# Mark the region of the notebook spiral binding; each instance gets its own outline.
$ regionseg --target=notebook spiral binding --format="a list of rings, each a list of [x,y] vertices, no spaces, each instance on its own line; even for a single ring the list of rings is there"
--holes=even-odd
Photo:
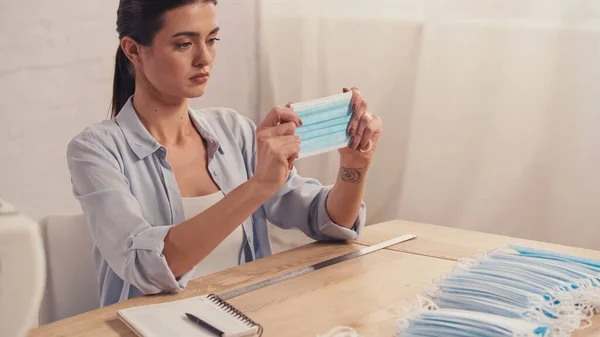
[[[218,295],[214,294],[209,294],[211,295],[207,295],[207,298],[221,309],[222,309],[227,313],[232,315],[236,318],[242,321],[242,322],[251,326],[258,326],[258,337],[262,336],[263,332],[262,326],[254,321],[237,309],[227,302],[221,299]]]

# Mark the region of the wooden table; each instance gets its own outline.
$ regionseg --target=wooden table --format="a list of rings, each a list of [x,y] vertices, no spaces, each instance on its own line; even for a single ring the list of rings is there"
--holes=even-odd
[[[140,297],[89,312],[34,329],[28,336],[135,336],[116,316],[116,310],[139,305],[163,302],[211,293],[222,293],[337,256],[404,234],[419,234],[418,239],[320,270],[231,299],[229,302],[263,325],[265,337],[284,336],[313,337],[320,333],[324,334],[337,325],[350,325],[365,337],[395,336],[395,322],[403,316],[403,309],[415,302],[416,295],[422,293],[433,278],[451,270],[457,258],[472,256],[482,249],[492,249],[510,242],[561,251],[600,259],[600,252],[516,239],[443,227],[400,221],[393,221],[368,227],[359,241],[350,243],[315,243],[233,268],[192,281],[185,290],[176,294]],[[592,328],[574,333],[575,337],[600,335],[600,326],[596,323]]]
[[[514,244],[550,250],[598,259],[600,259],[600,251],[565,246],[515,238],[440,226],[397,220],[371,226],[362,234],[358,244],[371,245],[396,237],[402,233],[411,233],[419,236],[419,240],[414,240],[390,248],[397,251],[445,259],[454,261],[462,257],[473,257],[481,250],[491,250],[509,244]]]

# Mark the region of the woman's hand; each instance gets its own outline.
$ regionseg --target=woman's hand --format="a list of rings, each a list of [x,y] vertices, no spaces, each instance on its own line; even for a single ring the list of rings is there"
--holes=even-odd
[[[295,111],[288,107],[284,108],[278,107],[274,107],[256,129],[257,137],[257,161],[255,174],[253,178],[270,193],[276,192],[280,187],[284,185],[293,166],[293,162],[297,158],[300,151],[300,137],[295,135],[296,128],[300,126],[301,122]]]
[[[343,167],[364,168],[368,166],[376,149],[378,141],[383,131],[382,126],[382,121],[380,117],[369,112],[367,103],[361,96],[358,88],[354,87],[352,89],[344,88],[343,92],[353,91],[351,106],[353,110],[353,114],[349,123],[347,131],[352,138],[347,146],[339,150],[341,161]]]

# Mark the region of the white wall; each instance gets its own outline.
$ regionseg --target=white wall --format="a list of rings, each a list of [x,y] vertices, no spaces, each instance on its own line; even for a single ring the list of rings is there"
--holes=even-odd
[[[114,57],[119,42],[115,30],[118,1],[63,0],[59,2],[39,0],[4,1],[0,2],[0,196],[26,214],[37,219],[49,214],[72,213],[79,212],[79,205],[73,197],[65,157],[66,146],[70,139],[86,126],[107,117],[111,93]],[[227,106],[251,117],[256,116],[256,17],[255,2],[248,0],[220,1],[218,14],[222,31],[215,71],[205,97],[192,101],[192,107]]]
[[[370,111],[382,116],[385,130],[369,173],[365,196],[368,211],[367,223],[376,223],[394,218],[454,227],[600,250],[600,207],[600,133],[600,94],[600,1],[529,0],[525,1],[478,0],[369,0],[332,0],[276,1],[261,1],[260,106],[282,101],[314,98],[337,92],[343,86],[357,85],[369,103]],[[334,180],[338,167],[338,155],[334,152],[298,161],[297,166],[303,175],[315,177],[324,182]]]

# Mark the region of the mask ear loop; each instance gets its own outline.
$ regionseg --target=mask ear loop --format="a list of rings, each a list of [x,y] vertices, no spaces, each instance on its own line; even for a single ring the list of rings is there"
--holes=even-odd
[[[396,337],[402,337],[402,331],[410,326],[412,321],[417,320],[421,312],[425,310],[431,310],[432,305],[427,304],[423,303],[428,301],[428,299],[420,295],[416,295],[417,301],[413,302],[405,306],[399,308],[402,312],[401,316],[403,318],[396,321],[397,332]],[[432,302],[434,306],[436,304]]]
[[[551,298],[549,301],[531,298],[533,308],[526,311],[524,316],[529,318],[533,322],[545,324],[551,324],[553,333],[549,336],[556,337],[567,337],[580,326],[582,321],[588,321],[587,317],[579,310],[575,306],[568,293],[558,291],[546,294]],[[549,313],[552,317],[547,316]],[[553,302],[558,301],[558,303]]]
[[[428,311],[438,310],[440,309],[438,305],[430,299],[423,296],[417,295],[417,300],[419,304],[419,307],[424,309]]]
[[[472,267],[479,264],[481,260],[489,259],[489,255],[487,251],[483,250],[479,250],[474,258],[470,257],[468,257],[460,258],[457,262],[453,268],[453,271],[467,271]]]
[[[490,251],[487,255],[493,255],[499,253],[509,253],[509,251],[513,251],[513,252],[515,251],[511,249],[510,246],[505,244]]]
[[[324,335],[317,335],[317,337],[360,337],[360,336],[353,328],[346,326],[339,326],[334,328]]]
[[[587,324],[583,325],[582,325],[576,328],[576,330],[581,330],[589,328],[593,324],[591,318],[586,318],[588,319],[581,320]]]
[[[431,280],[431,282],[427,288],[426,286],[425,293],[426,295],[431,298],[436,298],[440,296],[440,295],[443,291],[442,285],[444,280],[447,276],[445,274],[444,276],[438,277],[435,278]]]
[[[479,264],[479,260],[474,258],[460,258],[456,263],[454,267],[453,266],[453,271],[468,271],[470,268]]]

